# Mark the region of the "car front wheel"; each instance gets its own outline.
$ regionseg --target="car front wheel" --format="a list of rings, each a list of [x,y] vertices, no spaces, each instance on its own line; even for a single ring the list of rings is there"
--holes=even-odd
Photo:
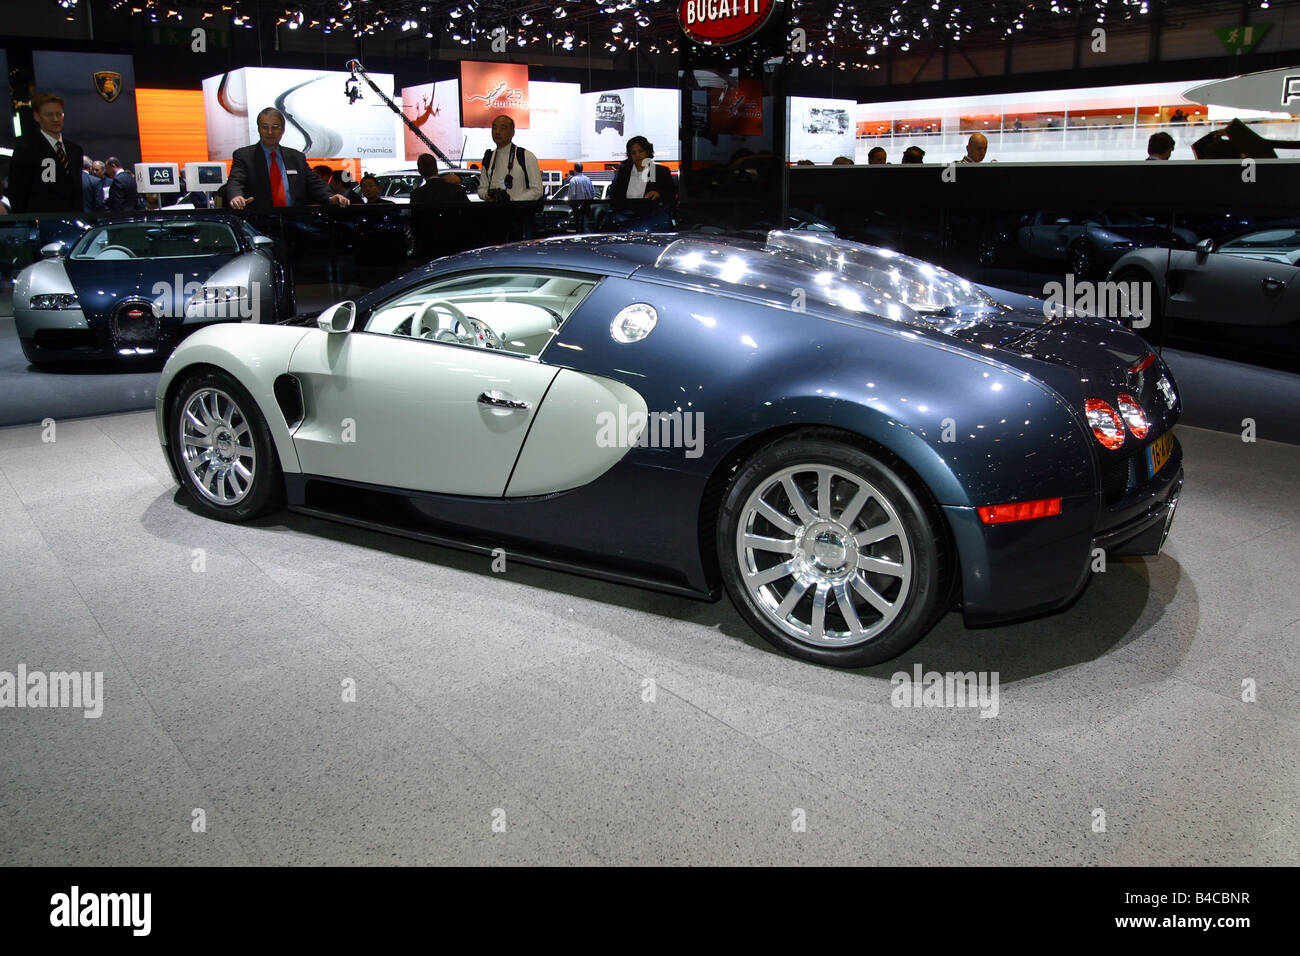
[[[719,515],[717,546],[724,584],[742,616],[770,643],[800,658],[833,666],[862,667],[894,658],[918,642],[946,607],[950,548],[941,515],[927,496],[913,489],[896,464],[833,438],[803,437],[782,440],[762,450],[739,468],[726,494]]]
[[[210,516],[225,521],[245,521],[277,506],[283,493],[283,478],[270,432],[252,396],[232,377],[219,371],[204,371],[188,375],[173,393],[168,412],[168,447],[183,487],[201,511]]]

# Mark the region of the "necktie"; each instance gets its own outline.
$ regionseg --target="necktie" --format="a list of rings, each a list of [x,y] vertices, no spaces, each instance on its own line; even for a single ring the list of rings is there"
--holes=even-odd
[[[56,142],[55,149],[60,166],[65,174],[70,172],[67,156],[63,142],[60,140]]]
[[[270,155],[269,173],[271,184],[272,205],[277,206],[283,206],[287,205],[284,189],[283,180],[277,158],[277,151],[272,151]]]

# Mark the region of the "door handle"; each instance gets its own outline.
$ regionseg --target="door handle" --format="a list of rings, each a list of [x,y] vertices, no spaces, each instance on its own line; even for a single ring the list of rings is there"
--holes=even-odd
[[[1267,277],[1261,280],[1261,285],[1265,293],[1271,295],[1279,293],[1285,288],[1286,284],[1283,280],[1271,277]]]
[[[489,407],[516,410],[528,410],[530,406],[529,402],[506,398],[501,392],[494,390],[482,392],[478,397],[478,403]]]

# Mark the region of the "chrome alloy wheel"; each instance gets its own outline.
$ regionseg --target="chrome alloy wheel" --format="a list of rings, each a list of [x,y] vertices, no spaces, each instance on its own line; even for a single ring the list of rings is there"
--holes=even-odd
[[[221,506],[235,505],[244,499],[251,490],[256,469],[256,454],[249,422],[238,406],[226,392],[204,387],[190,397],[179,419],[178,440],[184,466],[193,486],[207,499]]]
[[[747,498],[737,526],[735,549],[744,584],[754,602],[775,626],[798,641],[820,647],[842,648],[860,645],[885,631],[903,610],[913,580],[912,542],[893,504],[879,489],[851,471],[823,464],[803,464],[776,471]]]

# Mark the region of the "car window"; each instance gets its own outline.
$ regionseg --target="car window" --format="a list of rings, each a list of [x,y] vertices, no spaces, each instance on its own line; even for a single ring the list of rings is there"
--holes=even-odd
[[[119,223],[96,227],[87,232],[72,250],[70,259],[127,259],[138,258],[163,259],[218,255],[238,255],[242,249],[234,232],[227,223],[208,221],[162,220],[147,222]]]
[[[375,308],[364,329],[368,332],[426,339],[456,345],[497,349],[536,359],[569,317],[597,284],[598,278],[589,275],[509,271],[489,271],[443,277],[401,292]]]
[[[1300,260],[1300,230],[1294,227],[1281,227],[1261,230],[1245,234],[1222,244],[1217,251],[1223,254],[1241,257],[1281,262],[1296,265]]]

